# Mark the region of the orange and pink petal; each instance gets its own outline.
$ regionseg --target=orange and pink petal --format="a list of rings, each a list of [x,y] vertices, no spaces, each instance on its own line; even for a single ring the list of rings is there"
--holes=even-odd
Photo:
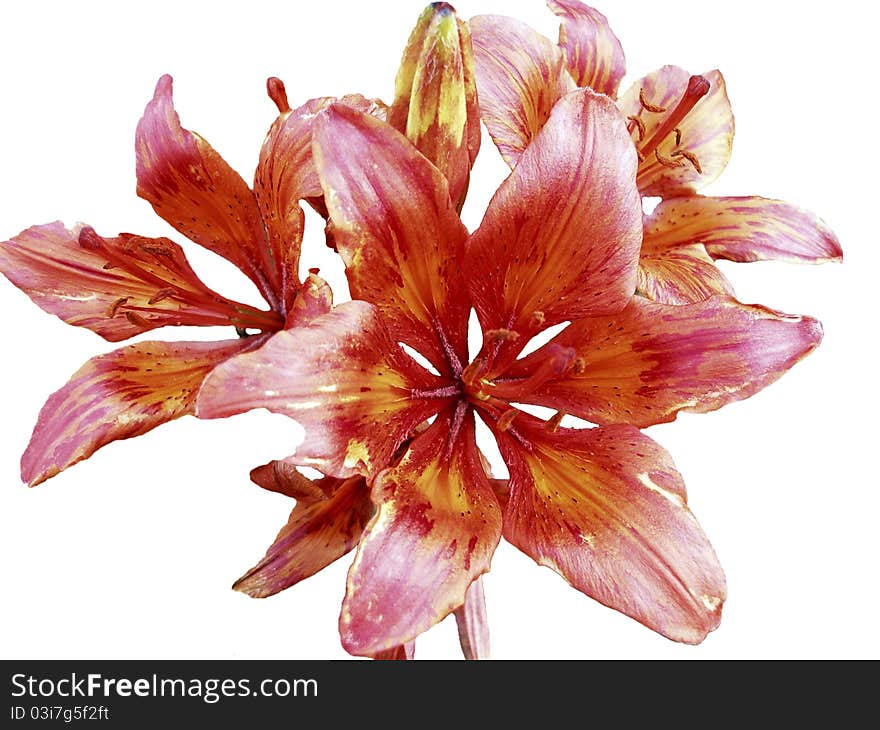
[[[59,222],[31,227],[0,246],[0,270],[39,306],[70,324],[88,328],[110,341],[119,341],[165,325],[221,325],[268,330],[280,328],[282,321],[275,312],[263,312],[227,299],[209,289],[192,270],[179,246],[168,239],[122,234],[114,238],[103,238],[88,226],[70,230]]]
[[[581,430],[561,429],[551,434],[542,423],[524,414],[516,420],[517,440],[503,434],[499,444],[510,471],[510,500],[504,514],[504,538],[538,562],[562,575],[572,586],[605,605],[619,611],[672,640],[693,644],[699,643],[719,624],[726,591],[724,573],[708,540],[687,506],[684,483],[666,450],[631,426],[620,425]]]
[[[281,309],[281,262],[275,260],[254,194],[243,180],[202,137],[182,127],[172,102],[172,78],[166,75],[159,80],[152,100],[147,106],[136,132],[136,166],[139,196],[151,203],[156,213],[177,230],[193,241],[229,260],[251,279],[273,309]]]
[[[424,355],[441,371],[459,373],[467,355],[467,322],[469,302],[459,264],[467,233],[449,196],[445,178],[408,140],[389,125],[346,106],[336,104],[322,114],[314,133],[314,155],[325,194],[337,248],[345,263],[352,297],[377,305],[397,337]]]
[[[349,302],[301,327],[276,333],[258,350],[224,363],[205,381],[198,399],[198,417],[209,418],[225,417],[260,407],[292,417],[305,428],[305,440],[298,446],[295,457],[300,465],[314,467],[328,475],[346,477],[361,474],[371,477],[387,466],[399,446],[409,437],[417,426],[444,407],[443,383],[409,357],[389,334],[379,310],[362,301]]]
[[[237,581],[232,588],[256,598],[268,597],[288,588],[318,572],[347,553],[356,545],[373,510],[368,487],[362,477],[353,477],[346,479],[336,479],[326,498],[314,501],[304,500],[295,506],[286,525],[282,529],[262,560]]]
[[[680,306],[657,304],[637,295],[625,310],[616,315],[586,319],[573,323],[544,348],[515,363],[495,389],[497,396],[554,408],[598,424],[627,423],[642,427],[674,420],[679,411],[707,412],[749,397],[771,384],[818,346],[822,338],[822,326],[814,318],[785,315],[763,307],[746,305],[719,295],[703,302]],[[529,377],[559,348],[571,348],[575,355],[571,367],[562,375],[528,390]]]
[[[636,289],[636,272],[642,235],[642,206],[635,183],[636,155],[624,123],[611,99],[583,89],[568,95],[555,106],[551,117],[492,199],[481,225],[468,241],[464,268],[476,310],[484,332],[502,329],[516,333],[520,350],[532,334],[563,321],[621,311]]]
[[[548,39],[520,21],[504,16],[486,15],[472,18],[469,22],[473,43],[480,111],[484,123],[503,157],[511,167],[515,166],[523,152],[545,124],[556,102],[577,87],[566,68],[562,51]]]
[[[703,301],[717,294],[733,296],[734,292],[731,285],[701,244],[682,245],[666,245],[665,241],[654,238],[649,238],[646,231],[639,262],[638,281],[638,293],[656,302],[677,305]]]
[[[473,417],[468,413],[456,428],[456,415],[442,414],[428,430],[415,439],[398,465],[380,473],[373,484],[372,498],[377,510],[362,536],[354,562],[349,573],[347,591],[340,618],[340,632],[344,647],[352,654],[371,655],[411,641],[464,603],[466,594],[474,580],[489,569],[490,561],[501,535],[501,512],[481,463],[474,438]]]
[[[624,53],[620,42],[612,31],[606,17],[598,11],[576,0],[548,0],[548,5],[553,12],[562,19],[559,34],[559,45],[563,51],[567,67],[578,87],[587,87],[616,99],[618,87],[626,69]]]
[[[750,262],[762,260],[777,260],[795,263],[818,263],[842,260],[842,250],[838,239],[825,223],[815,215],[782,201],[757,197],[710,197],[692,196],[661,201],[645,222],[645,246],[669,248],[701,244],[713,259],[724,259],[739,262]]]
[[[250,348],[258,347],[265,336],[218,342],[146,342],[130,345],[90,360],[59,390],[49,397],[40,414],[29,444],[21,460],[21,474],[24,481],[34,486],[57,474],[62,470],[90,456],[98,449],[114,441],[141,435],[162,424],[193,412],[197,392],[203,380],[219,363]]]

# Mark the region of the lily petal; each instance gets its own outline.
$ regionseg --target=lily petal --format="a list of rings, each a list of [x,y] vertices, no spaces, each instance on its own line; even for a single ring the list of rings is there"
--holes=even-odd
[[[313,575],[348,552],[357,544],[364,527],[372,514],[369,492],[363,477],[354,477],[338,481],[328,498],[318,501],[298,503],[291,513],[288,523],[280,532],[262,560],[235,583],[232,587],[257,599],[271,596]]]
[[[305,438],[296,451],[297,462],[333,476],[346,477],[362,474],[372,476],[387,465],[397,449],[419,424],[442,409],[442,397],[413,397],[413,393],[435,392],[444,383],[408,357],[390,336],[377,309],[361,301],[347,302],[301,328],[279,332],[258,350],[224,363],[205,381],[198,398],[197,415],[202,418],[225,417],[260,407],[292,417],[305,428]]]
[[[684,484],[667,451],[632,427],[623,425],[581,430],[562,429],[550,434],[540,422],[523,414],[515,423],[520,442],[503,435],[498,444],[510,470],[510,500],[504,516],[504,537],[540,564],[552,568],[578,590],[675,641],[696,644],[719,625],[726,587],[723,571],[708,540],[687,506]]]
[[[267,83],[271,97],[279,106],[280,114],[272,126],[262,147],[254,182],[254,193],[267,228],[274,261],[280,261],[285,310],[289,312],[299,289],[299,264],[304,222],[304,213],[298,201],[305,200],[314,201],[323,195],[312,155],[312,131],[316,115],[337,100],[365,113],[384,114],[375,100],[370,100],[360,95],[348,95],[339,100],[329,97],[313,98],[294,110],[287,109],[287,98],[283,83],[273,76]]]
[[[481,134],[473,55],[470,34],[466,25],[456,17],[454,9],[446,2],[436,2],[428,6],[421,15],[408,41],[395,84],[395,100],[389,110],[388,123],[407,137],[448,179],[450,196],[460,210],[466,192],[471,168],[479,150]]]
[[[461,605],[472,582],[489,568],[491,557],[501,537],[501,513],[477,454],[472,415],[468,414],[456,432],[454,417],[447,414],[439,417],[427,431],[416,438],[398,465],[380,473],[373,484],[372,498],[377,510],[362,537],[348,577],[348,585],[340,619],[340,632],[345,649],[353,654],[370,655],[410,641]]]
[[[224,298],[204,285],[189,265],[181,248],[168,239],[121,234],[115,238],[103,238],[88,226],[69,231],[60,221],[30,228],[0,246],[0,269],[10,281],[21,289],[41,308],[73,325],[85,327],[114,343],[165,325],[231,325],[242,328],[277,329],[282,323],[274,312],[263,312]]]
[[[372,655],[373,660],[413,660],[415,657],[415,640],[402,645],[383,651],[378,652]]]
[[[41,411],[29,444],[21,460],[21,474],[24,481],[35,486],[70,466],[92,455],[96,450],[109,443],[143,434],[162,424],[193,412],[195,396],[203,379],[219,363],[250,348],[258,347],[266,336],[219,342],[146,342],[130,345],[87,361],[59,391],[51,395]]]
[[[649,237],[646,230],[639,265],[638,292],[653,301],[676,305],[699,302],[718,294],[733,296],[734,292],[729,282],[700,244],[675,246],[655,237]]]
[[[822,220],[808,212],[782,201],[757,197],[705,197],[695,196],[661,201],[645,223],[645,245],[668,248],[699,244],[703,245],[712,258],[743,262],[778,260],[796,263],[818,263],[841,260],[842,250],[838,239]]]
[[[280,308],[281,262],[275,260],[254,195],[243,180],[204,139],[182,127],[172,102],[172,79],[167,74],[159,80],[152,100],[147,106],[136,132],[136,167],[139,196],[150,202],[157,214],[188,238],[229,260],[251,279],[274,310]]]
[[[820,323],[813,318],[787,316],[760,306],[749,306],[723,296],[684,306],[662,305],[637,296],[623,312],[613,316],[588,319],[573,323],[547,346],[516,362],[507,375],[512,379],[493,390],[497,395],[558,409],[598,424],[627,423],[642,427],[674,420],[679,411],[708,412],[735,401],[745,399],[771,384],[818,346],[823,334]],[[517,377],[527,382],[528,375],[559,347],[574,347],[577,365],[558,379],[546,382],[530,393],[517,391]]]
[[[295,499],[299,502],[305,502],[309,503],[327,499],[336,489],[342,481],[335,477],[324,477],[320,479],[311,479],[302,474],[297,468],[295,458],[275,460],[251,470],[250,477],[252,482],[268,491],[276,492]]]
[[[504,329],[518,333],[520,350],[532,334],[563,321],[622,310],[634,292],[642,228],[641,201],[634,182],[636,163],[635,151],[619,113],[611,100],[586,89],[570,93],[555,106],[552,116],[492,199],[481,226],[468,240],[465,267],[475,307],[484,330]]]
[[[486,15],[473,17],[469,22],[473,43],[480,114],[495,144],[508,164],[514,168],[525,149],[545,124],[556,102],[577,87],[566,69],[562,52],[551,41],[520,21],[505,16]]]
[[[578,87],[587,87],[615,99],[620,81],[625,73],[625,56],[620,42],[612,31],[605,16],[596,10],[576,0],[548,0],[547,4],[556,15],[562,18],[559,34],[559,45],[564,53],[567,67]]]
[[[332,105],[318,120],[314,133],[314,154],[331,218],[337,249],[344,259],[352,297],[377,305],[398,337],[424,355],[441,371],[459,373],[467,355],[467,322],[469,303],[458,263],[467,234],[449,197],[446,180],[402,135],[388,125],[343,105]]]
[[[664,198],[690,194],[715,180],[726,166],[730,158],[734,133],[734,120],[723,77],[717,69],[693,78],[685,69],[674,66],[665,66],[634,83],[618,102],[624,116],[638,118],[640,123],[630,122],[633,134],[637,136],[637,145],[644,159],[639,166],[638,185],[643,195]],[[643,101],[656,110],[651,111]]]
[[[455,610],[455,614],[460,644],[465,659],[470,660],[488,659],[490,655],[489,631],[482,578],[478,578],[471,585],[466,594],[464,604]]]

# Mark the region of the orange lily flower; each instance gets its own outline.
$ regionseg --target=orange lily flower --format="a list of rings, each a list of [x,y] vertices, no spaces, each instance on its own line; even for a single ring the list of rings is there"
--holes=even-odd
[[[663,199],[646,217],[637,286],[640,294],[656,301],[679,304],[701,301],[717,294],[734,295],[733,288],[713,261],[720,259],[743,262],[770,260],[810,263],[841,260],[842,252],[837,238],[818,217],[784,202],[757,197],[697,197],[696,192],[717,178],[729,162],[734,132],[734,120],[722,75],[717,69],[695,76],[676,66],[665,66],[635,82],[617,101],[638,154],[637,182],[641,195]],[[577,0],[548,0],[550,9],[561,18],[558,46],[518,20],[501,16],[478,16],[469,21],[473,38],[482,118],[503,157],[512,168],[545,122],[555,102],[577,87],[589,87],[616,100],[619,84],[626,70],[623,49],[603,14]]]
[[[196,405],[199,417],[224,417],[260,407],[295,418],[305,429],[305,438],[285,464],[315,467],[337,482],[304,508],[340,515],[347,482],[365,478],[374,511],[360,534],[339,621],[343,646],[353,654],[386,658],[407,656],[415,637],[456,609],[467,614],[501,536],[586,594],[678,642],[697,643],[718,625],[726,592],[724,575],[708,540],[688,509],[683,482],[667,452],[636,428],[672,420],[680,410],[709,411],[756,393],[812,350],[822,338],[819,323],[718,297],[679,308],[633,296],[643,229],[641,199],[635,182],[638,158],[625,120],[608,97],[579,89],[561,98],[494,197],[479,229],[470,236],[459,219],[446,177],[391,126],[349,107],[333,104],[317,116],[313,146],[315,163],[354,300],[315,318],[295,332],[277,332],[259,349],[227,360],[205,379]],[[505,489],[489,477],[474,437],[477,416],[492,430],[511,475]],[[563,321],[571,325],[528,358],[517,358],[533,336]],[[477,313],[485,341],[476,358],[468,356],[467,325],[471,308]],[[248,586],[249,592],[272,591],[289,579],[283,567],[276,575]],[[524,402],[557,408],[558,414],[545,422],[519,409]],[[586,429],[560,427],[566,412],[598,424]],[[464,640],[478,654],[484,637],[465,623]],[[358,533],[368,512],[359,504],[346,534]],[[402,342],[431,363],[430,371],[407,354]],[[286,476],[268,475],[275,487]]]

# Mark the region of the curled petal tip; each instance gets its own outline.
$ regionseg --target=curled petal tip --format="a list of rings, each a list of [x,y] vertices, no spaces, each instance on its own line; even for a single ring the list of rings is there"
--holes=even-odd
[[[173,84],[173,77],[169,74],[165,74],[160,77],[156,85],[154,95],[154,100],[164,96],[169,96],[172,94]]]

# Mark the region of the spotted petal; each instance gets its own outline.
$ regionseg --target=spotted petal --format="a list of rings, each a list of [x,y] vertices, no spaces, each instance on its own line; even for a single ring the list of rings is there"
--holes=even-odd
[[[520,441],[502,435],[499,444],[510,471],[510,500],[504,515],[504,538],[537,561],[562,575],[572,586],[598,601],[629,616],[672,640],[696,644],[719,625],[726,588],[724,575],[710,543],[687,506],[684,483],[667,452],[632,426],[621,425],[582,430],[563,429],[551,434],[538,421],[523,414],[514,422]]]
[[[343,105],[334,105],[321,115],[314,132],[314,153],[334,231],[337,248],[343,258],[352,296],[378,306],[397,337],[423,354],[440,370],[458,372],[467,355],[467,320],[469,304],[459,265],[466,232],[449,197],[445,178],[403,136],[387,124]]]
[[[715,180],[726,166],[730,158],[734,132],[734,120],[723,77],[716,69],[693,78],[685,69],[674,66],[665,66],[634,83],[618,102],[624,116],[637,118],[640,122],[629,122],[644,160],[639,166],[638,185],[642,195],[668,197],[690,194]]]
[[[21,478],[33,487],[89,456],[103,446],[114,441],[141,435],[164,423],[193,412],[195,397],[202,380],[217,364],[262,342],[263,336],[220,342],[146,342],[130,345],[90,360],[75,374],[66,385],[50,397],[41,411],[29,444],[21,460]]]
[[[370,655],[412,640],[462,604],[470,584],[487,569],[501,533],[501,514],[475,448],[473,416],[467,415],[456,432],[456,417],[448,415],[439,417],[427,432],[416,438],[398,465],[377,475],[371,495],[377,511],[362,537],[349,575],[347,591],[340,619],[340,632],[344,647],[353,654]]]
[[[694,244],[702,244],[712,258],[743,262],[763,260],[778,260],[797,263],[818,263],[842,259],[842,252],[838,239],[822,220],[808,212],[781,201],[756,197],[694,197],[663,200],[645,222],[645,244],[665,248],[682,247]]]
[[[518,333],[521,345],[534,333],[559,322],[621,310],[635,290],[638,255],[642,233],[641,201],[635,183],[636,154],[616,107],[608,98],[584,89],[570,93],[555,106],[551,117],[492,200],[481,225],[468,241],[465,268],[476,310],[484,331],[502,328]]]
[[[813,318],[787,316],[759,306],[748,306],[723,296],[684,306],[661,305],[636,296],[620,314],[575,322],[544,348],[515,363],[506,376],[510,378],[494,390],[499,396],[554,408],[599,424],[628,423],[642,427],[674,420],[679,411],[707,412],[751,396],[780,377],[818,345],[822,337],[822,326]],[[575,349],[576,360],[567,374],[544,383],[531,392],[524,392],[530,374],[559,347]]]
[[[233,588],[256,598],[268,597],[288,588],[318,572],[354,547],[372,513],[369,491],[363,477],[354,477],[343,480],[337,478],[326,499],[299,502],[294,508],[286,525],[280,532],[262,560],[235,583]]]
[[[260,407],[295,418],[305,429],[305,438],[295,454],[299,464],[317,468],[326,474],[344,478],[358,474],[372,476],[387,465],[400,444],[411,435],[416,426],[441,409],[436,398],[412,398],[413,392],[435,390],[444,383],[410,359],[389,335],[378,309],[357,300],[342,305],[302,327],[277,333],[261,349],[223,364],[205,381],[198,399],[198,416],[204,418],[224,417]]]
[[[555,103],[567,93],[575,89],[576,85],[566,69],[562,52],[549,40],[522,22],[504,16],[486,15],[472,18],[469,22],[473,43],[481,117],[499,151],[510,166],[514,167],[525,149],[545,124]]]
[[[60,221],[30,228],[0,246],[0,270],[40,307],[73,325],[86,327],[110,341],[119,341],[156,328],[168,325],[231,325],[242,328],[275,329],[282,324],[276,313],[263,312],[220,296],[204,285],[190,267],[180,247],[168,239],[121,234],[115,238],[103,238],[88,226],[68,231]]]
[[[242,179],[204,139],[182,127],[172,101],[172,78],[166,75],[159,80],[154,95],[137,127],[136,140],[138,195],[151,203],[156,213],[188,238],[231,261],[250,278],[273,308],[278,308],[282,265],[274,258],[254,195]]]
[[[562,19],[559,34],[559,45],[564,53],[567,67],[578,87],[587,87],[615,99],[620,81],[625,73],[625,58],[620,42],[612,31],[605,16],[596,10],[576,0],[548,0],[548,7]]]
[[[430,4],[423,12],[411,35],[402,59],[395,86],[395,100],[389,110],[388,123],[406,136],[448,179],[451,199],[460,207],[467,189],[470,171],[479,149],[481,134],[473,54],[468,26],[456,17],[454,9],[444,1]]]

